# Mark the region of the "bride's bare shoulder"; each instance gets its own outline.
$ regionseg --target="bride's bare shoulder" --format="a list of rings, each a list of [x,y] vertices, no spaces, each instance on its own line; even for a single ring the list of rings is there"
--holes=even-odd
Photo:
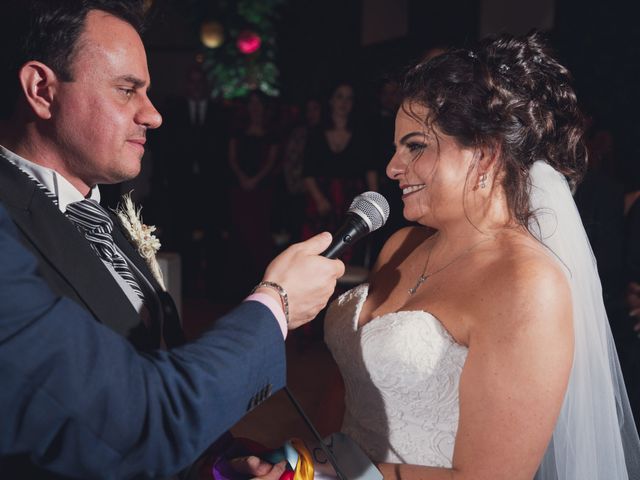
[[[531,236],[523,235],[505,239],[497,244],[499,253],[493,265],[496,270],[495,280],[499,283],[505,283],[510,284],[513,280],[518,285],[529,288],[549,281],[555,284],[567,284],[567,279],[561,263],[551,250]]]
[[[516,237],[499,242],[494,254],[478,272],[483,280],[479,285],[476,307],[478,312],[482,312],[482,324],[487,325],[497,322],[502,329],[507,325],[518,324],[520,329],[525,322],[552,321],[557,318],[562,323],[571,321],[571,292],[567,275],[562,264],[546,247],[532,238]]]

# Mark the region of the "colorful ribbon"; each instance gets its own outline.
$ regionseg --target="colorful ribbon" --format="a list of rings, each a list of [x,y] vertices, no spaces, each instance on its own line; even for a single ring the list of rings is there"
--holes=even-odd
[[[224,454],[212,460],[207,469],[211,474],[210,478],[214,480],[234,480],[246,478],[246,476],[233,470],[229,463],[231,459],[252,455],[256,456],[273,464],[286,460],[288,464],[285,471],[278,480],[314,480],[314,468],[312,455],[302,440],[295,438],[287,442],[280,448],[273,450],[268,450],[263,446],[250,440],[237,438],[232,441],[232,445],[226,449]]]

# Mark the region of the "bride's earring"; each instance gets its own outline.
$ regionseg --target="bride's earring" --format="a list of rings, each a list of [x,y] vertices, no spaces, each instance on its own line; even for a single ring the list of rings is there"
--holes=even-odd
[[[487,188],[486,187],[486,183],[487,175],[488,174],[484,173],[480,176],[479,183],[479,185],[481,189]]]

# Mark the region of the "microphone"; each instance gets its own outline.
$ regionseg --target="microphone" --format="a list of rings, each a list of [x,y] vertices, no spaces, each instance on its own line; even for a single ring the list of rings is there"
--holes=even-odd
[[[387,221],[390,211],[389,205],[386,199],[380,194],[376,192],[370,191],[361,194],[355,197],[350,206],[346,215],[346,219],[344,223],[333,236],[332,244],[320,255],[327,258],[334,259],[341,255],[345,249],[353,244],[360,239],[383,226]]]

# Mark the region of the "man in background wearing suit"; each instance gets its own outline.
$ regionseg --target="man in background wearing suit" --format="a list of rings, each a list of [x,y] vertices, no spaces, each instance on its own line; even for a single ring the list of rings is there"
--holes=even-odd
[[[176,308],[112,216],[100,208],[98,183],[117,183],[138,175],[148,129],[158,128],[163,120],[146,95],[150,82],[144,48],[138,32],[141,21],[141,2],[126,0],[25,0],[5,6],[4,25],[0,32],[0,64],[5,69],[0,76],[0,198],[19,231],[21,241],[38,259],[38,270],[55,294],[73,298],[97,320],[131,341],[138,350],[151,350],[163,345],[174,346],[183,342]],[[308,322],[326,302],[344,266],[316,255],[323,249],[298,249],[273,261],[263,279],[273,283],[259,288],[248,303],[257,307],[246,313],[256,321],[272,320],[286,336],[286,308],[281,307],[282,289],[288,293],[291,324]],[[4,475],[20,478],[45,478],[44,473],[35,471],[25,455],[4,460],[0,468]],[[143,431],[145,418],[131,418]],[[262,392],[272,380],[260,378]],[[269,354],[278,362],[277,348]]]
[[[202,294],[207,286],[207,266],[215,269],[225,251],[222,245],[223,232],[228,231],[230,223],[229,209],[220,207],[228,203],[229,172],[227,154],[231,116],[221,103],[210,99],[210,89],[206,75],[201,66],[196,64],[191,66],[186,73],[184,95],[171,95],[165,102],[163,113],[163,127],[155,136],[155,143],[151,146],[154,162],[154,186],[158,187],[152,194],[153,204],[163,209],[157,219],[162,221],[165,235],[173,247],[179,251],[182,259],[185,293],[193,295]],[[223,281],[213,282],[217,286],[224,285]],[[213,279],[220,279],[214,272]],[[219,293],[219,288],[210,293]]]

